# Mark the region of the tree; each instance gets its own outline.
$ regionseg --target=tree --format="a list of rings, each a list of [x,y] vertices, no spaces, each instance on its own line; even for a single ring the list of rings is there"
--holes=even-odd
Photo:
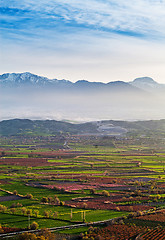
[[[94,163],[90,163],[91,168],[95,167],[94,166]]]
[[[28,193],[26,196],[26,198],[31,199],[33,199],[33,195]]]
[[[60,199],[55,195],[54,197],[54,201],[55,205],[60,205]]]
[[[24,232],[26,233],[22,233],[18,238],[18,240],[38,240],[37,236],[35,234]],[[42,239],[45,240],[45,239],[46,238]]]
[[[135,190],[134,193],[135,196],[140,196],[142,194],[140,190]]]
[[[54,234],[49,231],[51,230],[46,229],[42,229],[39,234],[39,236],[44,236],[45,238],[45,240],[55,240],[55,235]]]
[[[39,213],[39,210],[34,210],[35,217],[37,218]]]
[[[120,208],[118,207],[115,208],[116,211],[120,211]]]
[[[10,210],[12,213],[13,215],[16,211],[16,209],[15,208],[11,208],[11,210]]]
[[[17,190],[14,190],[13,193],[15,195],[19,194],[18,193]]]
[[[61,188],[60,191],[61,193],[65,193],[65,188]]]
[[[48,201],[49,203],[53,203],[54,201],[54,199],[52,197],[48,197]]]
[[[65,204],[65,202],[64,201],[60,201],[60,206],[64,206]]]
[[[16,203],[14,203],[9,207],[11,208],[15,208],[16,207]]]
[[[103,195],[107,197],[111,196],[110,195],[110,194],[107,190],[103,190],[102,192],[102,196]]]
[[[90,194],[95,194],[96,192],[96,190],[92,188],[91,190],[90,188]]]
[[[4,233],[4,231],[0,223],[0,233]]]
[[[41,200],[41,202],[46,203],[48,202],[48,198],[47,197],[43,197]]]
[[[5,151],[2,151],[1,154],[2,157],[5,156]]]
[[[32,209],[27,209],[26,214],[27,212],[27,215],[31,216],[32,214]]]
[[[53,214],[53,218],[57,218],[58,216],[58,212],[54,212]]]
[[[141,161],[140,163],[139,161],[137,164],[137,167],[141,167],[142,165]]]
[[[50,215],[48,211],[44,211],[44,216],[47,218],[49,218],[49,214]]]
[[[21,212],[22,210],[23,215],[25,215],[27,210],[25,207],[22,207]]]
[[[156,197],[156,198],[160,200],[161,199],[161,195],[157,194]]]
[[[34,222],[31,223],[30,228],[30,229],[35,230],[39,228],[39,227],[38,223],[34,221]]]
[[[81,206],[85,209],[86,209],[88,205],[86,204],[88,203],[83,203],[83,206]]]
[[[16,205],[16,207],[22,207],[22,203],[19,203],[19,201]]]
[[[7,208],[6,206],[2,205],[0,205],[0,212],[4,212],[2,213],[6,212]]]

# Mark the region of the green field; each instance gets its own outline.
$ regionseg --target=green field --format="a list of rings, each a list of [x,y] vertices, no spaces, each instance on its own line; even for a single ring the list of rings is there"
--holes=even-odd
[[[108,147],[112,141],[111,137],[107,137],[102,146],[102,137],[90,137],[76,136],[67,140],[70,149],[60,149],[52,150],[51,148],[41,147],[41,143],[38,138],[34,146],[28,142],[34,140],[31,136],[29,140],[27,136],[25,138],[17,139],[17,143],[20,147],[10,144],[11,138],[1,138],[1,144],[0,173],[0,222],[1,226],[15,227],[24,229],[28,227],[30,218],[30,224],[34,221],[39,224],[39,228],[64,226],[84,222],[88,223],[116,218],[123,216],[127,216],[130,212],[146,211],[150,209],[164,208],[165,188],[165,146],[163,148],[161,139],[156,139],[154,145],[151,144],[150,139],[122,138],[113,138],[114,147]],[[62,232],[77,233],[81,231],[86,231],[86,227],[81,229],[67,230]],[[58,144],[58,142],[54,143],[50,140],[49,145]],[[97,147],[93,142],[97,140]],[[28,147],[32,148],[32,150],[26,148]],[[159,146],[161,141],[161,149]]]

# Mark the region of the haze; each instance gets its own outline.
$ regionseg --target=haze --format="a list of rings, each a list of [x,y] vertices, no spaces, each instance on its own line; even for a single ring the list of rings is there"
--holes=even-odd
[[[162,95],[157,96],[146,92],[142,93],[120,92],[107,92],[101,93],[95,92],[71,91],[71,92],[40,89],[40,90],[25,89],[27,90],[18,89],[13,91],[13,89],[7,90],[1,89],[0,96],[1,94],[0,109],[1,109],[0,116],[0,120],[6,119],[17,118],[44,119],[69,120],[81,122],[86,121],[92,121],[104,119],[127,120],[160,119],[165,117],[165,97]]]

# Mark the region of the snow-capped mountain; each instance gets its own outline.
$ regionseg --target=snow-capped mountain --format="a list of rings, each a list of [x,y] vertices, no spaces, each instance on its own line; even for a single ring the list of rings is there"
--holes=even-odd
[[[26,73],[7,73],[0,75],[0,85],[3,86],[14,86],[29,85],[44,86],[55,85],[59,84],[60,85],[66,85],[71,84],[71,82],[66,80],[49,79],[45,77],[37,76],[39,75],[32,74],[28,72],[24,72]]]
[[[101,90],[108,91],[137,91],[135,92],[141,91],[138,86],[135,85],[135,84],[123,82],[124,81],[118,81],[106,83],[100,82],[90,82],[86,80],[78,80],[78,81],[74,83],[70,81],[66,80],[50,79],[26,72],[24,73],[7,73],[0,75],[0,86],[3,87],[25,87],[29,86],[36,87],[50,87],[53,89],[70,89],[78,91],[79,90],[96,90],[103,91]]]
[[[128,83],[123,81],[115,81],[107,83],[97,82],[89,82],[86,80],[79,80],[75,83],[66,80],[50,79],[26,72],[27,73],[8,73],[0,75],[0,119],[17,118],[48,119],[68,119],[84,121],[102,119],[125,119],[129,120],[142,119],[157,119],[164,118],[165,114],[165,93],[164,95],[165,89],[164,85],[160,84],[149,78],[140,78]]]

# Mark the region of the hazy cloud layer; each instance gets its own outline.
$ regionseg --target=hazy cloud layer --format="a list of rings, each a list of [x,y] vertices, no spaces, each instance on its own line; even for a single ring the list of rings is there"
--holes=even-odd
[[[65,119],[80,121],[88,121],[105,119],[128,120],[158,119],[164,118],[165,114],[165,98],[163,93],[158,95],[157,97],[153,95],[145,93],[142,94],[138,92],[112,92],[112,91],[104,93],[90,92],[83,92],[76,91],[72,93],[68,92],[53,91],[47,91],[43,90],[33,91],[27,88],[26,90],[6,89],[5,91],[1,89],[0,94],[1,98],[0,105],[0,120],[12,118],[48,119],[67,120]]]

